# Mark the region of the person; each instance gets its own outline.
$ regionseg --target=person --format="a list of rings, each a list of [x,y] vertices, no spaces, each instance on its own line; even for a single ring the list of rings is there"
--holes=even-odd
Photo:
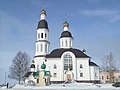
[[[9,83],[7,83],[7,89],[9,87]]]

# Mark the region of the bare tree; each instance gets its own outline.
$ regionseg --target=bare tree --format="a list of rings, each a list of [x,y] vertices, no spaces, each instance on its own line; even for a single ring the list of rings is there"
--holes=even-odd
[[[104,56],[102,64],[102,70],[108,72],[109,76],[110,83],[111,82],[113,82],[114,78],[113,74],[115,69],[116,69],[115,60],[114,60],[112,52]]]
[[[28,73],[30,60],[29,54],[28,56],[25,52],[23,54],[20,50],[13,59],[12,62],[11,66],[9,68],[9,73],[8,77],[14,79],[18,80],[20,85],[20,81],[23,81],[24,80],[24,76],[26,73],[27,71]]]

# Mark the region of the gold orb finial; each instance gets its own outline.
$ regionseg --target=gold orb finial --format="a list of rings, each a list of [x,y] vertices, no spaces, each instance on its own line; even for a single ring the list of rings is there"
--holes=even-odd
[[[34,59],[33,58],[32,63],[35,63]]]

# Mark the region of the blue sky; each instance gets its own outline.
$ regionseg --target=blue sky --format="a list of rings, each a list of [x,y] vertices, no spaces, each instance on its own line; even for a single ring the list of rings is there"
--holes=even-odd
[[[50,31],[49,34],[50,47],[49,51],[51,51],[56,48],[59,48],[59,39],[60,35],[63,30],[63,23],[65,19],[65,13],[67,16],[67,21],[69,22],[70,26],[69,30],[72,34],[74,38],[73,48],[74,47],[80,49],[86,49],[88,55],[92,57],[92,61],[96,62],[99,65],[101,65],[101,59],[102,61],[104,55],[109,53],[112,52],[115,60],[118,64],[120,60],[120,6],[120,0],[44,0],[45,5],[45,9],[47,13],[47,18],[46,18],[48,22]],[[43,0],[0,0],[0,83],[4,81],[4,75],[6,71],[8,75],[9,66],[11,65],[13,59],[18,51],[26,52],[26,53],[30,55],[31,59],[34,57],[35,52],[36,30],[38,22],[40,18],[40,12],[42,8],[42,6]],[[116,65],[119,66],[119,64]]]

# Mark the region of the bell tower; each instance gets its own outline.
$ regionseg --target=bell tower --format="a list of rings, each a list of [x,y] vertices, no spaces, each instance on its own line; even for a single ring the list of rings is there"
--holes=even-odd
[[[45,57],[49,52],[49,44],[50,44],[48,40],[48,32],[49,34],[48,24],[46,20],[46,11],[44,9],[44,4],[43,7],[40,13],[40,21],[38,23],[36,36],[37,36],[35,44],[35,57],[34,57],[36,69],[35,70],[36,72],[39,68],[39,64],[40,65],[45,61]]]

